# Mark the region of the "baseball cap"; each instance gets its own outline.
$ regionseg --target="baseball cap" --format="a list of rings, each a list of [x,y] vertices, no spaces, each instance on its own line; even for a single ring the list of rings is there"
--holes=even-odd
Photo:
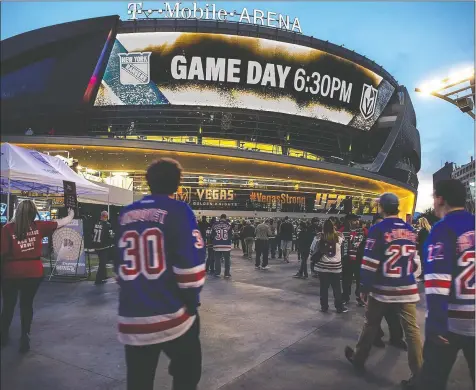
[[[395,194],[391,193],[385,193],[380,196],[378,202],[384,210],[391,208],[394,208],[399,206],[399,199]]]

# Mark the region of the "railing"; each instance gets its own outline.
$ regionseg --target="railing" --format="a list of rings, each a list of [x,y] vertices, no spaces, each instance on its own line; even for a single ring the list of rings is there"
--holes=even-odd
[[[231,139],[211,138],[207,137],[189,136],[150,136],[136,134],[138,135],[112,136],[115,139],[150,141],[168,143],[191,144],[215,147],[241,150],[279,155],[283,155],[283,145],[261,143],[256,141],[243,141]],[[317,156],[316,154],[302,150],[287,147],[287,156],[297,158],[301,158],[314,161],[326,161],[326,157]],[[111,138],[111,136],[106,136],[100,135],[99,138]]]
[[[107,139],[136,140],[163,143],[186,144],[200,145],[202,146],[240,150],[249,152],[266,153],[277,155],[283,155],[288,157],[316,161],[326,162],[334,164],[349,166],[356,168],[367,169],[357,164],[334,156],[326,157],[317,155],[313,153],[293,148],[287,147],[287,154],[283,154],[283,150],[286,146],[248,141],[244,141],[203,137],[201,143],[198,142],[198,136],[191,137],[187,136],[162,136],[134,135],[118,136],[111,133],[108,135],[101,135],[96,133],[88,136],[80,136],[74,135],[75,138],[94,138]],[[67,135],[55,134],[54,137],[71,137],[71,135]],[[27,135],[33,138],[37,136],[45,137],[44,134]]]

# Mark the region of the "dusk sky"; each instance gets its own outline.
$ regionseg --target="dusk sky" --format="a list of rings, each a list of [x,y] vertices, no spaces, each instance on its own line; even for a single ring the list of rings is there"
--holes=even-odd
[[[420,182],[417,211],[421,211],[432,204],[432,174],[446,161],[452,161],[460,165],[468,162],[474,153],[474,121],[455,107],[434,97],[415,94],[414,88],[431,79],[442,79],[452,71],[474,65],[475,3],[469,2],[306,2],[215,2],[229,11],[242,8],[268,10],[299,18],[303,34],[338,44],[366,56],[381,65],[409,90],[417,116],[417,127],[420,131],[422,150],[422,168],[419,174]],[[1,2],[1,39],[46,26],[80,19],[117,14],[124,20],[128,19],[126,2]],[[158,7],[162,2],[144,0],[144,7]],[[182,2],[186,6],[191,6],[192,2]],[[198,2],[202,7],[207,2]]]

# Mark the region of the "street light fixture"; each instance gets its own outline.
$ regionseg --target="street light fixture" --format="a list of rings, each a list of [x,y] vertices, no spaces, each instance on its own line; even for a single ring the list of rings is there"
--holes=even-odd
[[[415,88],[415,92],[419,92],[425,94],[435,96],[448,102],[458,107],[463,113],[467,113],[475,120],[474,106],[475,98],[475,79],[474,68],[470,67],[452,73],[446,78],[442,80],[435,80],[422,84],[420,88]]]

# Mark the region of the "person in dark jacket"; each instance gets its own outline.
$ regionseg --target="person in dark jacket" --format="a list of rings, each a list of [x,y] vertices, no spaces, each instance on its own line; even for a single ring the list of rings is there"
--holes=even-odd
[[[277,220],[276,227],[276,244],[278,251],[278,259],[282,259],[283,252],[281,246],[281,239],[280,230],[282,222],[281,220]]]
[[[422,217],[418,219],[418,227],[417,246],[417,250],[418,254],[421,259],[423,258],[423,247],[425,242],[428,237],[431,230],[431,226],[428,221],[425,217]]]
[[[314,221],[311,225],[311,229],[315,238],[317,238],[317,242],[319,242],[322,234],[322,227],[319,223],[319,222],[316,217],[316,221]],[[319,257],[319,254],[315,255],[310,250],[310,268],[311,272],[313,275],[313,277],[318,277],[318,274],[316,270],[315,271],[315,266]]]
[[[244,227],[246,226],[246,222],[244,219],[241,224],[240,235],[240,237],[241,245],[243,253],[243,257],[246,257],[247,255],[247,253],[245,241],[243,234]]]
[[[310,248],[315,235],[312,227],[307,225],[303,220],[300,224],[300,230],[297,238],[298,246],[300,253],[301,263],[299,271],[293,276],[296,278],[308,278],[307,260],[309,256]]]
[[[360,297],[360,271],[364,247],[362,244],[367,236],[367,229],[360,227],[360,216],[351,213],[346,215],[344,225],[345,226],[338,230],[343,234],[344,240],[342,247],[342,265],[343,269],[342,280],[342,285],[343,299],[345,304],[349,303],[350,300],[352,285],[355,278],[355,292],[357,304],[363,308],[364,304]]]
[[[280,229],[281,249],[282,247],[284,261],[289,264],[289,255],[292,248],[292,244],[294,228],[292,224],[289,220],[289,216],[286,216],[283,223],[281,224]]]
[[[233,229],[233,245],[234,249],[239,249],[240,241],[241,229],[241,225],[239,224],[234,224]]]
[[[271,259],[275,259],[276,258],[277,240],[277,227],[273,219],[270,219],[270,225],[271,235],[269,238],[269,250],[270,248]]]
[[[207,248],[206,271],[213,275],[215,267],[214,263],[214,259],[213,242],[211,236],[212,230],[212,226],[217,222],[216,217],[212,217],[212,218],[205,234],[207,247]]]
[[[198,222],[198,227],[203,238],[207,237],[206,236],[206,233],[209,226],[209,225],[207,221],[207,217],[203,215],[201,221]]]
[[[99,266],[96,274],[95,285],[100,285],[107,282],[107,276],[106,265],[109,260],[109,250],[112,246],[113,240],[111,224],[108,222],[109,216],[108,211],[102,211],[101,213],[100,220],[94,225],[92,241],[92,245],[99,259]]]
[[[245,253],[248,259],[251,260],[253,251],[253,246],[255,234],[255,229],[253,225],[252,225],[250,221],[246,221],[246,223],[242,230],[242,235],[244,242]]]

